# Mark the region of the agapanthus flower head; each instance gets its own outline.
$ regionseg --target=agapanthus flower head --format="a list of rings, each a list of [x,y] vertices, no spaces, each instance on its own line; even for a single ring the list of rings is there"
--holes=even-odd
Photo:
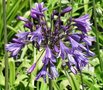
[[[59,12],[59,10],[53,10],[53,11],[50,16],[50,20],[46,20],[46,16],[44,12],[45,11],[48,9],[44,7],[44,3],[43,2],[41,3],[35,3],[35,7],[31,9],[30,14],[30,19],[27,19],[23,17],[19,16],[18,15],[18,19],[25,22],[23,26],[29,28],[30,31],[22,32],[21,31],[18,35],[17,33],[16,36],[12,41],[12,42],[6,45],[6,50],[10,52],[11,52],[11,56],[14,57],[18,55],[18,54],[25,45],[32,44],[37,50],[44,49],[45,49],[45,53],[43,58],[42,61],[43,65],[42,69],[38,74],[36,77],[36,81],[37,80],[41,77],[43,77],[43,78],[46,83],[46,77],[47,75],[50,79],[54,79],[59,76],[59,74],[57,70],[55,65],[56,65],[58,59],[56,58],[61,58],[63,63],[65,63],[74,74],[75,74],[79,73],[77,72],[83,69],[82,68],[86,66],[88,62],[88,57],[93,56],[94,54],[91,50],[90,52],[89,46],[91,46],[93,41],[95,41],[95,38],[91,36],[88,35],[88,33],[91,29],[91,27],[90,18],[88,14],[82,16],[78,18],[71,17],[71,15],[66,21],[68,22],[64,22],[63,18],[65,13],[68,13],[72,11],[72,7],[68,7],[64,9]],[[27,72],[30,73],[34,70],[37,63],[36,61],[30,68],[29,68]]]

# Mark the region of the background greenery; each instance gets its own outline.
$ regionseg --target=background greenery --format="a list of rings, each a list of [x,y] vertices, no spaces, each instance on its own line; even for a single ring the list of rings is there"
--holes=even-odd
[[[95,0],[96,3],[95,4],[96,9],[94,9],[93,5],[93,1],[91,0],[61,0],[61,7],[63,8],[68,6],[72,6],[73,8],[73,14],[71,14],[75,17],[77,17],[88,13],[90,15],[91,19],[91,23],[93,23],[92,29],[90,33],[89,34],[93,36],[95,36],[97,41],[93,43],[93,45],[90,49],[96,53],[96,56],[91,58],[89,58],[89,64],[83,69],[82,74],[83,80],[81,80],[81,77],[79,73],[76,75],[74,75],[70,72],[65,72],[61,66],[61,62],[58,62],[57,67],[58,70],[60,75],[57,79],[52,81],[54,90],[80,90],[82,82],[85,89],[86,90],[103,90],[103,67],[101,69],[100,66],[103,66],[103,4],[103,0]],[[30,44],[29,46],[26,46],[22,51],[20,58],[14,59],[9,57],[8,63],[9,65],[9,90],[48,90],[48,82],[46,83],[41,79],[38,80],[40,81],[34,81],[36,75],[40,70],[42,65],[39,59],[39,62],[32,74],[28,75],[27,74],[27,69],[40,57],[41,60],[43,56],[43,51],[39,52],[33,47],[32,48]],[[7,36],[8,42],[10,42],[13,36],[20,30],[20,31],[24,31],[23,22],[17,20],[16,17],[19,15],[26,17],[28,17],[30,13],[30,8],[33,7],[35,2],[44,2],[46,7],[48,8],[47,18],[48,20],[49,13],[54,9],[59,7],[59,0],[14,0],[6,0],[6,10],[7,32]],[[5,76],[4,69],[5,71],[4,58],[4,38],[3,19],[3,9],[2,0],[0,0],[0,45],[0,90],[4,90],[5,84]],[[94,17],[94,10],[96,11],[96,17]],[[95,23],[97,23],[97,29],[95,24]],[[67,17],[66,15],[64,19]]]

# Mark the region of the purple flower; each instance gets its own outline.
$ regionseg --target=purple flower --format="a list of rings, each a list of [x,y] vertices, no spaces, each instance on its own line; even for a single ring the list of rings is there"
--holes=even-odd
[[[55,66],[53,65],[50,66],[51,72],[51,74],[50,74],[53,79],[58,77],[59,75],[57,71]]]
[[[75,50],[74,53],[76,61],[79,65],[79,67],[84,67],[88,62],[87,56],[82,52],[78,50]]]
[[[74,66],[76,64],[73,53],[69,54],[68,52],[68,58],[69,62],[73,64]]]
[[[85,35],[79,34],[72,34],[69,36],[75,40],[75,41],[80,42],[84,36]]]
[[[64,60],[65,60],[67,56],[70,51],[69,48],[64,45],[62,41],[60,41],[60,51],[58,57],[60,57]]]
[[[56,62],[56,59],[50,48],[47,46],[45,55],[43,59],[43,63],[46,65],[50,64],[49,63],[49,61],[51,65],[52,64]]]
[[[7,44],[6,46],[6,50],[10,52],[11,52],[11,57],[13,57],[17,56],[17,55],[21,50],[24,46],[26,44],[19,39],[13,39],[13,43]]]
[[[87,56],[81,51],[79,50],[73,50],[73,53],[72,54],[68,54],[68,63],[67,63],[71,71],[75,74],[77,74],[77,71],[80,71],[88,62]]]
[[[73,20],[75,23],[75,24],[78,28],[80,30],[85,33],[87,33],[90,29],[91,31],[91,27],[92,23],[91,25],[89,19],[90,21],[90,19],[88,14],[85,15]]]
[[[32,14],[31,13],[32,17],[33,17],[40,16],[38,15],[43,16],[44,16],[43,12],[48,9],[43,7],[44,5],[43,1],[42,3],[35,3],[35,8],[32,8],[31,12]],[[33,16],[33,15],[34,15],[35,16]]]
[[[81,49],[86,51],[88,54],[88,55],[92,56],[96,55],[94,53],[87,48],[82,44],[81,44],[69,36],[69,39],[71,43],[73,49],[77,49],[81,50]]]
[[[51,78],[50,74],[47,72],[47,69],[45,65],[44,65],[42,69],[38,74],[39,75],[37,75],[35,80],[37,80],[41,77],[43,77],[43,78],[46,83],[46,75],[50,76],[48,77]]]
[[[80,49],[80,48],[86,50],[86,49],[83,45],[79,43],[75,40],[69,36],[70,37],[68,37],[72,46],[72,48],[77,49],[77,48]]]
[[[31,35],[30,41],[37,41],[39,45],[40,45],[43,39],[42,30],[40,26],[36,31],[32,32],[31,33],[32,37]]]
[[[73,74],[77,74],[77,70],[78,71],[76,67],[71,63],[70,64],[69,60],[67,64],[69,68]]]
[[[15,35],[18,36],[16,37],[23,39],[25,39],[26,40],[29,34],[29,32],[21,32]]]
[[[93,41],[95,41],[95,38],[90,36],[85,36],[83,39],[84,43],[85,41],[87,45],[91,46]]]

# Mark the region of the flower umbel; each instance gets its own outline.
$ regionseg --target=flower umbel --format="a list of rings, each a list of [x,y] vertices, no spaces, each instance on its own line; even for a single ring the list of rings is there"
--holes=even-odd
[[[28,28],[29,30],[30,31],[22,32],[18,33],[12,41],[12,42],[6,45],[6,50],[10,52],[11,52],[11,56],[13,57],[17,56],[23,47],[28,44],[32,44],[33,46],[39,50],[41,49],[45,49],[45,54],[43,60],[42,58],[43,67],[36,77],[36,81],[37,80],[41,77],[43,77],[43,78],[46,83],[46,76],[47,76],[51,79],[57,78],[59,75],[55,65],[57,62],[57,58],[61,58],[62,60],[74,74],[77,74],[81,69],[87,65],[89,56],[93,56],[94,54],[93,52],[89,50],[89,46],[93,45],[92,44],[92,41],[95,41],[95,38],[91,36],[88,35],[88,33],[91,29],[91,25],[89,15],[87,14],[82,16],[78,18],[74,18],[70,16],[68,20],[67,18],[67,22],[63,22],[65,21],[61,18],[63,17],[68,13],[72,11],[72,7],[68,7],[64,9],[59,12],[58,10],[54,10],[50,17],[50,20],[46,20],[46,16],[44,12],[48,11],[46,10],[48,9],[44,7],[44,3],[43,2],[41,3],[35,3],[35,8],[32,8],[30,14],[30,18],[32,19],[29,19],[19,16],[18,17],[19,20],[24,21],[24,27]],[[31,73],[34,69],[35,68],[37,63],[35,63],[28,69],[28,73]],[[50,74],[48,69],[52,70]],[[48,23],[50,24],[52,25],[48,25]]]

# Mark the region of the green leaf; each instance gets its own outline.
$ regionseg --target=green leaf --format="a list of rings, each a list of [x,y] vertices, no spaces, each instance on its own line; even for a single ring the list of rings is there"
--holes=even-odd
[[[10,74],[10,78],[9,82],[10,80],[10,86],[11,84],[12,88],[15,81],[15,63],[13,59],[9,59],[9,64]]]

